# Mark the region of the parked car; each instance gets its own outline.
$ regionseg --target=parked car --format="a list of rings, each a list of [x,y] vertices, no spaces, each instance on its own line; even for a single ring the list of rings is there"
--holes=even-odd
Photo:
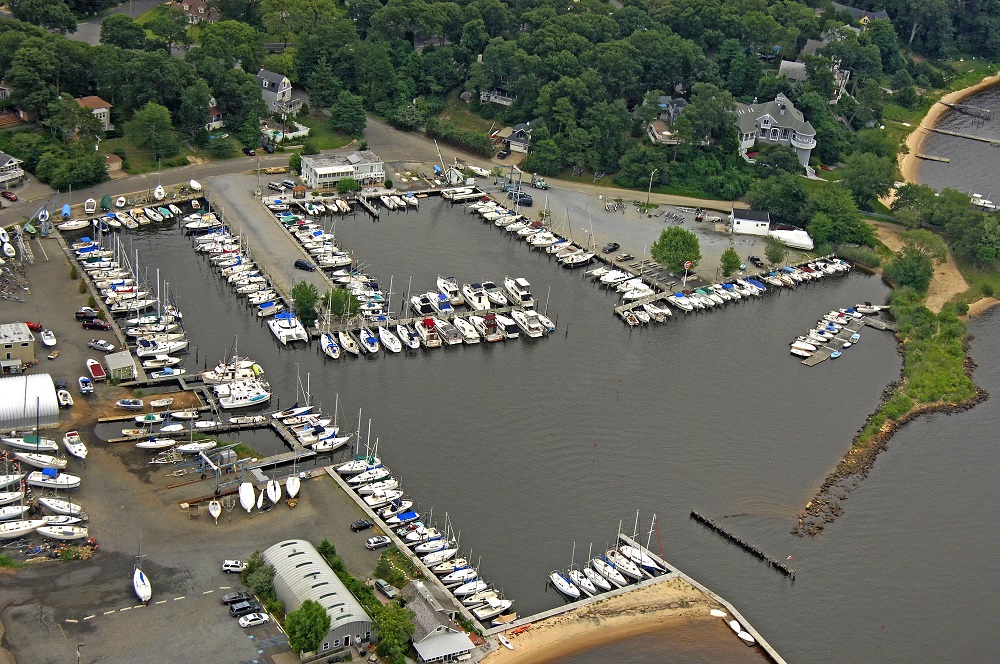
[[[359,519],[351,524],[352,531],[357,532],[368,529],[374,526],[374,524],[372,521],[365,519]]]
[[[115,349],[114,345],[107,341],[102,339],[91,339],[88,343],[88,347],[108,353],[114,351]]]
[[[241,602],[246,602],[252,600],[252,594],[245,592],[235,592],[233,593],[229,593],[221,597],[221,603],[227,605],[235,604]]]
[[[509,149],[503,149],[497,153],[497,159],[504,159],[510,156],[511,152]]]
[[[634,260],[635,257],[631,254],[626,252],[627,253],[622,253],[617,256],[616,260],[620,262]]]
[[[245,628],[253,627],[265,624],[270,622],[270,618],[268,614],[259,612],[255,613],[251,613],[244,616],[239,619],[239,623],[240,627]]]
[[[294,267],[298,269],[310,272],[315,271],[316,267],[307,259],[297,259],[294,263]]]
[[[272,191],[278,192],[280,193],[284,192],[284,187],[280,183],[272,181],[267,184],[268,188]]]
[[[295,181],[290,179],[284,179],[281,184],[285,187],[288,188],[294,188],[296,185]]]
[[[229,573],[242,573],[247,568],[247,564],[245,562],[238,560],[225,560],[222,565],[222,571]]]
[[[93,308],[87,307],[83,307],[75,312],[75,318],[79,321],[83,321],[99,317],[99,312]]]
[[[602,248],[602,252],[606,254],[612,253],[620,248],[619,243],[615,242],[609,242]]]
[[[232,617],[238,617],[257,612],[262,608],[256,602],[248,601],[244,601],[242,602],[235,603],[230,606],[230,613]]]
[[[0,192],[0,196],[9,201],[14,202],[18,201],[18,196],[10,191],[4,191]]]
[[[393,586],[383,579],[376,579],[374,583],[375,587],[389,600],[395,599],[398,595],[397,591]]]
[[[248,156],[256,156],[256,151],[253,149],[246,147],[245,146],[242,150],[243,153]]]
[[[263,146],[264,151],[269,154],[273,154],[275,151],[275,147],[271,144],[266,142]]]
[[[365,543],[365,547],[373,551],[379,548],[388,547],[391,543],[390,537],[382,535],[384,536],[376,536],[368,539]]]
[[[526,207],[530,207],[533,205],[533,201],[532,196],[528,194],[523,192],[513,192],[509,195],[513,201],[521,206]]]
[[[100,330],[104,331],[111,330],[111,325],[107,322],[98,318],[93,318],[82,321],[82,326],[84,329],[95,330]]]

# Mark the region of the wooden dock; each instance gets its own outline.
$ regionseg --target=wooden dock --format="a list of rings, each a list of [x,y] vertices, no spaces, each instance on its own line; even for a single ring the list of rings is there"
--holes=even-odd
[[[939,103],[949,107],[961,113],[979,118],[987,121],[992,119],[992,110],[985,108],[967,104],[949,102],[941,100],[938,100]]]
[[[1000,139],[996,139],[947,130],[929,127],[925,130],[935,133],[987,143],[994,146],[1000,146]]]
[[[943,157],[937,156],[921,153],[917,153],[915,156],[920,159],[931,161],[946,163],[950,163],[951,159],[947,157]]]

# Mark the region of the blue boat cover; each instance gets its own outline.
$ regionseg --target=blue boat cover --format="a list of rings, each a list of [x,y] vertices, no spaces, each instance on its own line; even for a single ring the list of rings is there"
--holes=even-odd
[[[675,297],[680,298],[684,298],[685,296],[686,295],[682,292],[675,292],[674,295]]]
[[[62,210],[62,215],[63,217],[68,219],[71,215],[71,208],[69,204],[68,203],[63,205]]]
[[[734,288],[735,287],[731,284],[727,283],[726,284],[722,284],[722,287],[727,290],[733,290]]]
[[[59,474],[58,470],[51,468],[46,468],[42,470],[42,474],[47,477],[54,478]]]

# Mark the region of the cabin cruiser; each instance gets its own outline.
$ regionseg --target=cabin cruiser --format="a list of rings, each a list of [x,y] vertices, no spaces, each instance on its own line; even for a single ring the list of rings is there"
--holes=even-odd
[[[414,326],[419,337],[426,348],[436,348],[442,346],[442,341],[435,324],[434,319],[429,318],[425,318],[416,322]]]
[[[511,312],[511,316],[516,324],[528,336],[532,338],[539,338],[545,335],[546,329],[539,320],[534,311],[530,310],[515,310]]]
[[[520,306],[526,308],[533,308],[535,304],[535,300],[530,291],[530,283],[525,279],[520,277],[516,278],[505,277],[504,282],[504,288],[511,299],[509,300],[516,306]]]
[[[440,292],[448,296],[449,301],[452,306],[458,306],[465,304],[465,300],[454,276],[441,276],[439,275],[437,279],[437,285]]]
[[[501,307],[507,306],[508,302],[507,298],[497,285],[493,281],[484,280],[481,285],[489,300],[494,306]]]
[[[433,318],[433,323],[438,333],[446,345],[452,345],[461,344],[463,340],[463,335],[454,325],[440,318]]]
[[[505,315],[497,314],[495,318],[498,330],[502,333],[505,339],[510,339],[517,338],[520,333],[520,329],[517,323],[511,318]]]
[[[308,341],[308,334],[296,316],[290,312],[283,312],[276,315],[268,321],[268,325],[275,337],[284,345],[294,341]]]
[[[476,283],[463,285],[462,290],[466,304],[475,311],[487,311],[490,307],[490,300],[487,293],[482,284]]]

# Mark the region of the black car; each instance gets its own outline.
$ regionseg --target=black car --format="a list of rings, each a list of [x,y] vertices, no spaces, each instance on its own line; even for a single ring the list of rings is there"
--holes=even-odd
[[[306,259],[297,259],[294,263],[294,267],[298,269],[311,272],[315,271],[316,267],[312,263]]]
[[[269,143],[263,145],[263,148],[265,152],[269,154],[273,154],[275,151],[275,149],[273,145]]]
[[[230,605],[242,602],[246,602],[252,600],[252,594],[245,592],[235,592],[221,596],[221,604]]]
[[[352,531],[357,532],[368,529],[374,526],[374,523],[369,520],[365,519],[359,519],[351,524]]]
[[[91,318],[93,319],[88,319],[82,322],[82,327],[85,329],[106,331],[112,329],[110,324],[107,322],[98,318]]]
[[[497,159],[504,159],[510,156],[512,152],[508,149],[504,149],[500,151],[496,154]]]
[[[89,307],[83,307],[75,312],[75,317],[77,321],[84,321],[100,317],[99,316],[99,312]]]
[[[56,379],[54,382],[56,389],[66,390],[68,387],[67,381],[64,379]]]
[[[530,207],[533,205],[533,201],[532,197],[528,194],[523,192],[512,192],[508,195],[514,202],[521,206],[526,207]]]
[[[609,242],[602,248],[602,252],[606,254],[611,253],[619,249],[620,247],[619,243],[615,242]]]
[[[261,608],[256,602],[248,601],[244,601],[230,605],[230,613],[232,617],[238,617],[252,613],[258,612]]]
[[[242,150],[243,153],[248,156],[256,156],[256,152],[255,150],[250,148],[244,147]]]

